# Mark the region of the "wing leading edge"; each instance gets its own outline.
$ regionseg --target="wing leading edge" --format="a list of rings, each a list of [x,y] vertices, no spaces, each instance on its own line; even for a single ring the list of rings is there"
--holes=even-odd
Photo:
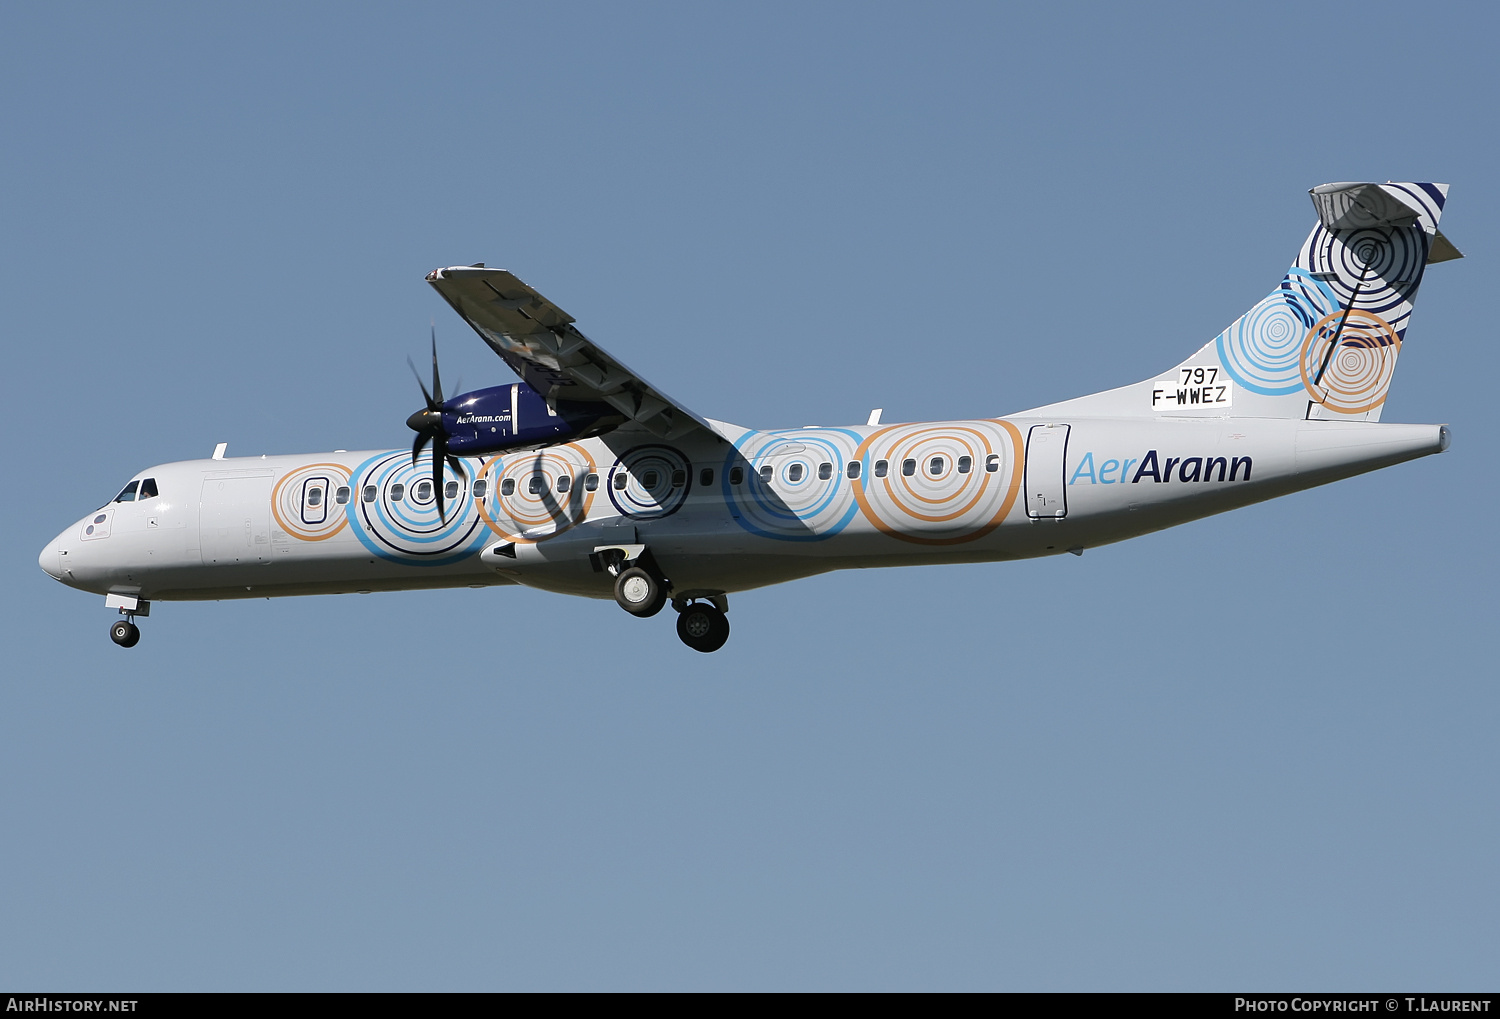
[[[715,432],[707,421],[661,392],[581,333],[573,324],[575,319],[506,270],[471,265],[435,269],[425,277],[443,298],[528,385],[550,401],[603,402],[657,436],[674,440],[698,428]]]

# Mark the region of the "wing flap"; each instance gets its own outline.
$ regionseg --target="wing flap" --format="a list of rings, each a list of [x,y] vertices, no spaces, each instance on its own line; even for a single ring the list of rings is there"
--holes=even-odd
[[[698,428],[714,431],[707,421],[654,387],[575,328],[575,319],[507,270],[473,266],[440,267],[427,275],[428,282],[478,334],[529,385],[550,400],[605,403],[662,438],[678,438]]]

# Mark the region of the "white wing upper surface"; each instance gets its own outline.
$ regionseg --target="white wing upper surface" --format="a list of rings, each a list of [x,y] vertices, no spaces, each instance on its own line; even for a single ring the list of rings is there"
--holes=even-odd
[[[655,388],[584,335],[573,325],[575,319],[506,270],[476,266],[460,266],[435,269],[425,278],[527,384],[550,400],[605,403],[659,437],[674,439],[700,428],[714,432],[707,421]]]

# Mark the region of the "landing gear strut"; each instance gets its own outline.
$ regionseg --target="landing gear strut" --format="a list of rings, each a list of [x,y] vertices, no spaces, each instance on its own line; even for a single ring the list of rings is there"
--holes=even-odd
[[[680,611],[677,622],[677,633],[685,645],[699,652],[710,653],[722,647],[729,637],[730,627],[726,615],[713,604],[706,602],[692,602]]]
[[[121,619],[112,624],[110,631],[110,637],[113,642],[120,646],[128,648],[137,644],[140,638],[140,631],[133,621],[128,619]]]

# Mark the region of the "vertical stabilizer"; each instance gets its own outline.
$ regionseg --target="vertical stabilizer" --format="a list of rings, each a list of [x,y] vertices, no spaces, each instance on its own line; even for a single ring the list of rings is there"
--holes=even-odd
[[[1378,421],[1390,387],[1421,279],[1428,263],[1463,257],[1437,230],[1449,185],[1434,183],[1332,183],[1310,190],[1318,221],[1278,286],[1207,345],[1169,372],[1148,381],[1047,408],[1080,414],[1221,416]]]

